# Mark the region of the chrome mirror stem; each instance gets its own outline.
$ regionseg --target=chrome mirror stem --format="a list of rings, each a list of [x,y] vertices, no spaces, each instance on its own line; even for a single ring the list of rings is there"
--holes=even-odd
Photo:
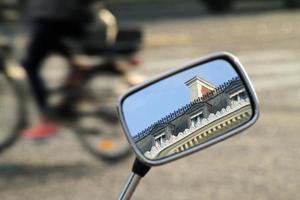
[[[129,176],[125,185],[118,199],[121,200],[130,200],[134,192],[142,177],[144,177],[148,172],[148,171],[152,168],[142,163],[137,159],[136,158],[133,164],[132,171]]]
[[[142,177],[141,177],[138,175],[132,172],[131,172],[127,180],[126,184],[123,189],[118,199],[119,200],[127,200],[131,199],[132,196],[134,192]]]

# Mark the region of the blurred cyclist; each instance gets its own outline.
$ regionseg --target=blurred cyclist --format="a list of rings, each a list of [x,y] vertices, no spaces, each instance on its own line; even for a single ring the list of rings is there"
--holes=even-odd
[[[74,37],[78,37],[83,34],[83,28],[85,23],[89,17],[89,10],[88,8],[91,0],[31,0],[29,7],[29,17],[32,27],[31,26],[32,33],[30,43],[27,50],[25,59],[23,60],[22,64],[28,75],[29,81],[33,91],[34,96],[36,100],[41,113],[41,118],[39,123],[23,132],[23,137],[35,139],[48,137],[58,132],[58,125],[51,119],[50,110],[47,106],[47,92],[44,83],[39,74],[39,70],[42,62],[50,53],[55,52],[61,53],[65,56],[69,56],[66,48],[62,43],[62,38],[67,36]]]

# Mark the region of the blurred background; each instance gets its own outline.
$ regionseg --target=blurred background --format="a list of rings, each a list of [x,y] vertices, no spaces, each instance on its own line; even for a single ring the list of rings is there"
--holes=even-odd
[[[142,181],[132,199],[259,199],[299,199],[300,177],[299,147],[300,139],[299,133],[300,124],[300,9],[298,0],[252,0],[219,1],[170,0],[139,0],[113,0],[105,2],[104,7],[114,15],[122,27],[137,27],[142,33],[142,44],[134,52],[134,56],[127,61],[135,65],[130,71],[133,75],[142,75],[148,78],[207,54],[218,51],[229,51],[239,57],[250,77],[258,94],[261,106],[261,117],[255,125],[241,134],[210,148],[178,161],[159,167],[153,168]],[[78,142],[71,130],[64,127],[56,137],[37,142],[20,138],[18,142],[0,155],[0,200],[28,199],[33,200],[42,199],[47,200],[78,199],[116,199],[124,184],[131,167],[134,156],[130,156],[117,162],[108,162],[91,156]],[[19,63],[26,53],[26,47],[30,39],[30,29],[26,15],[28,1],[20,0],[0,0],[0,45],[10,52],[1,58],[12,63]],[[53,56],[42,70],[50,84],[57,84],[66,72],[66,61],[58,56]],[[37,109],[29,92],[29,111],[25,117],[34,121]],[[10,111],[1,108],[0,121],[4,120]],[[0,129],[5,130],[8,125],[2,121]],[[117,100],[108,100],[113,106]],[[104,84],[100,79],[98,84]],[[112,81],[109,87],[116,82]],[[111,48],[105,51],[111,52]],[[102,80],[110,81],[110,78]]]

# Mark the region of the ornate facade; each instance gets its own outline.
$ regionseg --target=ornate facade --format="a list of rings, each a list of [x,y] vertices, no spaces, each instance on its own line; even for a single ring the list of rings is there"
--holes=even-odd
[[[159,120],[135,136],[134,139],[141,151],[149,158],[157,158],[179,152],[205,141],[208,139],[228,130],[233,123],[243,123],[251,117],[251,106],[246,92],[242,82],[238,77],[232,79],[217,87],[197,76],[189,80],[185,83],[189,88],[191,102]]]

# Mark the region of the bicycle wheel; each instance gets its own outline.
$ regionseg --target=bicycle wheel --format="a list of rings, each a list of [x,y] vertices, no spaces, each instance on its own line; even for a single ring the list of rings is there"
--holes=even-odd
[[[120,75],[105,73],[95,73],[86,81],[82,87],[82,96],[76,106],[77,119],[76,123],[77,125],[76,132],[79,139],[84,148],[88,150],[93,155],[102,160],[111,161],[118,161],[125,158],[131,154],[131,149],[122,131],[122,128],[118,118],[115,106],[119,95],[130,86],[126,81],[122,79]]]
[[[0,153],[7,149],[15,143],[19,137],[20,132],[25,126],[25,107],[23,103],[24,100],[22,90],[19,84],[5,74],[4,71],[0,70],[0,110],[1,114],[0,125]]]

